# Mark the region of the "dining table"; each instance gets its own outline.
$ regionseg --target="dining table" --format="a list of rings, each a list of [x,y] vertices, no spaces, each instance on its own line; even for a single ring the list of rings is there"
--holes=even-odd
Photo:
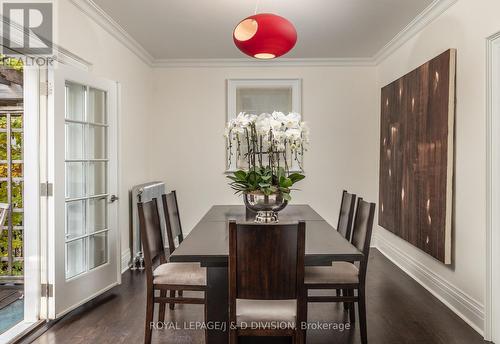
[[[207,343],[211,344],[228,343],[229,334],[228,325],[229,313],[228,292],[229,288],[228,283],[229,238],[228,222],[233,220],[239,223],[253,221],[254,217],[243,205],[213,205],[169,257],[170,262],[199,262],[201,266],[207,268],[207,288],[206,293],[207,303],[206,307]],[[289,205],[279,213],[279,222],[305,221],[306,225],[305,256],[305,266],[329,266],[334,261],[359,261],[363,258],[363,254],[339,233],[309,205]],[[262,338],[255,340],[249,339],[244,343],[263,343]],[[272,343],[279,342],[273,339]]]

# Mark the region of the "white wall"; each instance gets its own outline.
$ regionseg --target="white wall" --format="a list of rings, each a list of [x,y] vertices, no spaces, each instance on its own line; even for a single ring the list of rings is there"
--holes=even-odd
[[[187,233],[213,204],[242,204],[242,200],[233,194],[223,173],[225,166],[225,147],[223,132],[226,120],[226,80],[233,78],[302,78],[302,90],[303,118],[309,123],[311,130],[311,146],[305,157],[306,179],[297,186],[303,190],[292,193],[293,203],[309,203],[330,222],[336,225],[341,192],[346,188],[361,195],[370,200],[377,201],[378,113],[376,106],[378,92],[376,88],[375,71],[374,67],[295,67],[195,68],[165,68],[155,70],[154,83],[154,108],[152,121],[155,125],[152,134],[155,152],[151,168],[153,179],[165,180],[168,188],[177,188],[184,229]]]
[[[485,148],[486,136],[486,81],[485,77],[486,65],[486,38],[496,32],[500,31],[500,22],[498,16],[500,12],[500,3],[496,0],[459,0],[456,4],[381,63],[377,69],[379,88],[403,75],[449,48],[457,48],[457,93],[455,149],[456,153],[454,226],[453,241],[454,248],[453,257],[454,264],[449,267],[444,265],[385,230],[379,228],[377,236],[388,241],[388,243],[422,265],[423,269],[446,281],[451,288],[463,293],[463,299],[484,307],[485,272],[486,182],[486,152]],[[476,326],[482,329],[482,323],[476,318]]]
[[[152,95],[151,89],[152,69],[127,48],[68,0],[59,0],[57,4],[57,44],[84,59],[92,63],[91,72],[95,75],[119,82],[121,86],[121,110],[119,114],[119,133],[120,137],[119,150],[119,180],[119,214],[122,252],[126,252],[129,247],[129,211],[128,190],[133,185],[147,181],[149,178],[147,166],[150,159],[147,148],[149,143],[151,124],[150,119]]]

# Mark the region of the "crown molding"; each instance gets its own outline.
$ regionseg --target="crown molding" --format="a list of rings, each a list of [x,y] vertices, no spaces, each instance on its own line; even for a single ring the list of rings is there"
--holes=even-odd
[[[265,61],[248,58],[223,58],[201,59],[184,58],[176,59],[156,59],[138,42],[131,36],[113,19],[107,13],[91,0],[70,0],[75,6],[92,19],[123,44],[148,65],[154,68],[190,68],[197,67],[204,68],[211,67],[215,68],[220,67],[291,67],[295,66],[310,67],[323,67],[376,66],[389,56],[459,0],[435,0],[427,7],[390,41],[372,57],[360,58],[286,58]]]
[[[152,66],[154,59],[152,55],[138,42],[129,34],[125,30],[101,8],[91,0],[70,0],[74,5],[119,41],[124,45],[149,66]]]
[[[374,62],[372,58],[281,58],[277,60],[260,60],[249,58],[240,58],[224,59],[215,58],[211,59],[156,59],[152,65],[155,68],[181,68],[186,67],[190,68],[197,67],[256,67],[264,68],[269,67],[284,67],[297,66],[320,67],[355,66],[375,66]]]
[[[436,19],[459,0],[435,0],[416,17],[401,31],[379,51],[373,56],[373,60],[376,65],[379,64],[393,53],[400,47],[408,41],[429,24]]]
[[[73,66],[80,69],[88,71],[92,68],[92,63],[84,59],[64,48],[58,46],[54,46],[54,50],[57,61],[64,64]]]

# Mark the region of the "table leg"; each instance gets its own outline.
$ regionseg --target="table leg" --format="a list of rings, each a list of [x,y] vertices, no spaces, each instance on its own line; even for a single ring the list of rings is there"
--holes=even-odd
[[[229,341],[227,326],[229,320],[228,283],[228,267],[207,267],[207,323],[226,323],[226,331],[215,330],[210,330],[206,331],[207,339],[206,343],[211,344],[227,344]]]

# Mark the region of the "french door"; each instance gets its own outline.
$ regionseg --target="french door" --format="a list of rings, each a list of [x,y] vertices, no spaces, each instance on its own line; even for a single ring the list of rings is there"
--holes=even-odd
[[[49,72],[49,111],[48,142],[49,150],[48,183],[46,187],[49,196],[49,246],[48,253],[49,265],[48,312],[49,318],[57,318],[116,285],[120,282],[120,272],[117,194],[117,83],[96,77],[85,71],[60,64]]]

